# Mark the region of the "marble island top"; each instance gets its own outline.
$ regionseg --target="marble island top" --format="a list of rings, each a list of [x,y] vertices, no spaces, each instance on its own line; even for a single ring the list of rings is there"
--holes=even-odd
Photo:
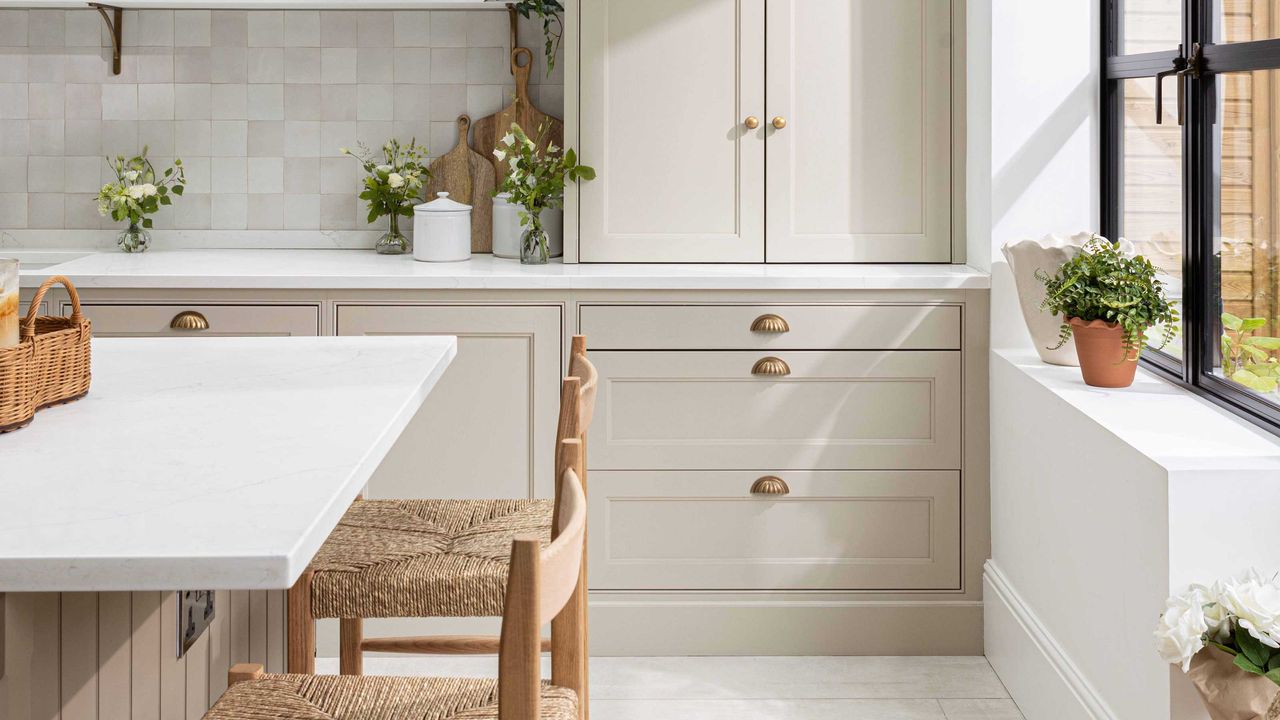
[[[284,589],[295,581],[426,398],[457,352],[454,337],[376,337],[368,338],[286,338],[96,339],[93,344],[93,385],[85,399],[39,412],[30,426],[0,437],[0,592],[213,589]]]
[[[66,275],[81,288],[240,289],[402,289],[703,290],[831,289],[835,290],[954,289],[988,289],[989,276],[965,265],[928,264],[866,265],[660,264],[565,264],[557,260],[545,266],[522,266],[519,262],[480,254],[463,263],[423,263],[406,256],[380,256],[368,250],[293,250],[155,250],[139,254],[99,251],[23,273],[23,287],[34,287],[51,274]]]

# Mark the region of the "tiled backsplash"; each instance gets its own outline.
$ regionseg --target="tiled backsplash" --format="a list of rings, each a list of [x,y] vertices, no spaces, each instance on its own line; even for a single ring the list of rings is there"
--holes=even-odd
[[[365,223],[366,210],[359,198],[360,166],[338,150],[362,142],[375,148],[391,137],[427,143],[434,157],[456,145],[455,117],[465,112],[477,120],[507,105],[515,88],[508,64],[510,35],[507,12],[500,10],[440,11],[257,11],[145,10],[125,12],[122,75],[110,75],[110,39],[96,10],[0,10],[0,243],[39,246],[110,246],[119,224],[97,216],[95,198],[100,185],[114,178],[103,155],[134,155],[146,144],[157,167],[180,156],[187,171],[187,194],[155,216],[156,246],[370,246],[378,231]],[[541,54],[541,26],[521,19],[520,40],[537,57],[530,91],[533,101],[551,115],[563,115],[563,82],[559,66],[548,78]]]

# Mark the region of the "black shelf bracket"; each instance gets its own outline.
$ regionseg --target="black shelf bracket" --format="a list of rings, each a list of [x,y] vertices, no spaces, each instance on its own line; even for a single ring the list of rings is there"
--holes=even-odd
[[[103,19],[110,33],[112,40],[113,58],[112,75],[121,75],[122,34],[123,24],[123,8],[103,4],[90,2],[89,6],[97,10]]]

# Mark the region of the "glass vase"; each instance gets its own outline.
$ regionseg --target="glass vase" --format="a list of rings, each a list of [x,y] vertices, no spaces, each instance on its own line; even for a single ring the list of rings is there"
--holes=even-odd
[[[375,249],[378,254],[391,255],[402,255],[412,251],[412,245],[409,239],[400,232],[400,217],[397,213],[389,216],[390,220],[389,230],[378,241]]]
[[[138,223],[130,223],[127,229],[121,232],[118,238],[118,245],[122,251],[129,253],[136,253],[143,252],[148,249],[151,240],[151,236],[149,232],[141,227]]]
[[[549,238],[541,222],[540,215],[531,211],[528,215],[530,219],[530,223],[525,229],[521,237],[521,264],[528,265],[538,265],[547,264],[550,258],[549,243]]]

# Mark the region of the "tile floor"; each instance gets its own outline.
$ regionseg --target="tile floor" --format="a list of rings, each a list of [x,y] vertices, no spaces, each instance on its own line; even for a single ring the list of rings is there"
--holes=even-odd
[[[676,657],[672,658],[594,658],[591,667],[593,720],[910,720],[1024,720],[986,660],[981,657]],[[493,658],[370,658],[366,660],[366,673],[396,675],[494,675],[497,667]],[[322,659],[317,662],[319,672],[337,672],[337,660]]]

